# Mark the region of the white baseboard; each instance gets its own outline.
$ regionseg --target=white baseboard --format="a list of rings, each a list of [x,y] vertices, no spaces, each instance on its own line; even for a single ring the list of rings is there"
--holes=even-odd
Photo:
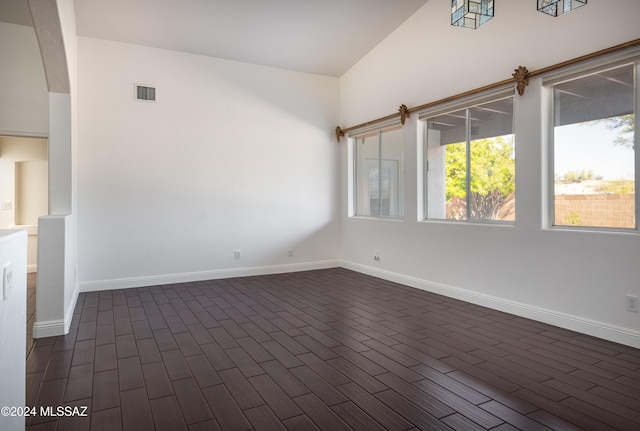
[[[76,284],[69,306],[66,311],[64,320],[57,319],[59,320],[44,321],[42,322],[36,321],[33,326],[33,338],[37,339],[55,336],[65,335],[69,333],[70,328],[79,293],[79,285]]]
[[[59,319],[60,320],[45,321],[41,322],[35,321],[33,328],[33,338],[43,338],[55,336],[64,335],[68,332],[68,326],[65,322],[65,320]]]
[[[636,348],[640,348],[640,331],[592,320],[582,317],[542,308],[468,290],[446,285],[369,266],[343,260],[340,267],[419,289],[468,302],[560,327]]]
[[[131,288],[189,282],[239,277],[286,273],[332,268],[340,266],[340,260],[328,260],[322,261],[309,262],[290,264],[214,270],[141,277],[135,277],[129,278],[86,282],[80,283],[80,292],[87,292]]]

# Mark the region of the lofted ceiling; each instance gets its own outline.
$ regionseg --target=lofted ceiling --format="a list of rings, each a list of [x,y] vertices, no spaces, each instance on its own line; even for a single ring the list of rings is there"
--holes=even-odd
[[[75,0],[77,35],[181,51],[311,73],[339,76],[345,72],[417,10],[429,0],[107,0]]]
[[[75,0],[77,35],[186,52],[299,71],[339,77],[429,0]],[[0,21],[23,25],[32,25],[25,0],[0,0]]]

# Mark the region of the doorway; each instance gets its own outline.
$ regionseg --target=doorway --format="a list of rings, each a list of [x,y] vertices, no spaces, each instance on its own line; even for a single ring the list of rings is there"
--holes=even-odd
[[[28,235],[27,254],[27,273],[36,273],[37,267],[38,217],[48,214],[48,158],[47,139],[4,136],[0,136],[0,229],[25,229]]]

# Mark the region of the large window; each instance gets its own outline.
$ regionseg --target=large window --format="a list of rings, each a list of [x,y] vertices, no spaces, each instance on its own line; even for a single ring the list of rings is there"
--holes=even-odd
[[[361,216],[386,217],[398,218],[403,216],[403,139],[401,126],[395,126],[355,137],[354,141],[355,161],[355,214]]]
[[[513,96],[502,94],[491,99],[465,107],[431,116],[427,115],[423,119],[426,125],[426,186],[427,218],[432,219],[467,220],[492,220],[513,221],[515,217],[515,142],[513,128]]]
[[[615,228],[636,229],[636,175],[635,132],[636,128],[635,115],[638,94],[637,83],[637,64],[630,63],[591,71],[570,79],[549,83],[553,96],[553,120],[551,172],[553,176],[552,222],[555,226]]]

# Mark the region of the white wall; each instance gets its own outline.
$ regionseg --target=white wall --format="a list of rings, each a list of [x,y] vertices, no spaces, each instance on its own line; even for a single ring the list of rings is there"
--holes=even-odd
[[[25,387],[26,359],[25,355],[26,347],[26,272],[27,236],[25,231],[18,231],[0,230],[0,280],[2,276],[3,269],[9,262],[12,268],[14,282],[13,288],[5,300],[0,300],[0,389],[0,406],[12,406],[19,407],[25,405],[26,393]],[[8,416],[0,415],[0,429],[7,430],[25,430],[25,419],[21,416]]]
[[[77,274],[77,220],[76,216],[77,182],[76,155],[77,149],[76,110],[77,88],[77,41],[73,0],[57,0],[54,4],[42,2],[31,2],[30,6],[36,27],[42,36],[41,42],[47,51],[45,68],[51,87],[48,94],[49,116],[49,216],[41,217],[39,223],[38,274],[36,300],[36,320],[33,331],[34,338],[66,334],[69,328],[79,289]],[[62,35],[62,45],[59,41],[58,35]]]
[[[33,28],[24,26],[0,22],[0,61],[2,65],[0,69],[0,135],[35,136],[47,136],[48,124],[48,106],[46,82],[37,42]]]
[[[50,106],[56,106],[59,116],[50,119],[50,123],[57,123],[65,126],[60,132],[60,138],[69,144],[69,149],[61,149],[67,158],[59,167],[57,175],[69,175],[69,181],[63,183],[68,185],[61,190],[60,196],[55,196],[52,189],[50,200],[65,199],[68,192],[69,208],[65,218],[65,232],[64,253],[65,257],[64,274],[64,312],[66,329],[70,323],[79,291],[78,268],[78,216],[78,175],[77,171],[78,161],[78,95],[79,91],[78,80],[78,41],[75,16],[75,0],[57,0],[57,7],[59,14],[61,31],[63,36],[65,56],[69,78],[70,92],[67,100],[67,95],[50,94]],[[56,214],[51,207],[50,214]]]
[[[337,237],[339,194],[338,146],[332,131],[338,121],[338,79],[170,51],[80,37],[78,59],[78,185],[79,267],[82,290],[90,290],[299,269],[335,265],[339,254]],[[134,83],[157,86],[157,103],[134,101]],[[234,250],[241,250],[241,260],[234,259]]]
[[[342,258],[346,267],[618,341],[640,347],[640,315],[625,311],[625,295],[640,294],[640,237],[636,234],[553,231],[543,229],[542,217],[545,207],[542,176],[546,174],[543,162],[544,142],[540,79],[533,79],[523,98],[518,96],[515,116],[517,143],[517,220],[514,226],[490,226],[418,221],[418,139],[416,114],[404,125],[405,185],[405,217],[403,223],[347,218],[347,178],[342,179],[343,202],[341,232]],[[559,18],[552,18],[536,11],[535,2],[521,1],[501,2],[495,18],[474,32],[449,26],[450,5],[443,1],[430,1],[340,79],[341,123],[343,128],[388,115],[404,102],[410,108],[510,78],[512,71],[520,64],[534,70],[638,38],[640,33],[636,18],[640,16],[640,2],[620,0],[594,0],[584,7]],[[347,172],[347,144],[342,145],[342,172]],[[381,261],[373,261],[373,250],[380,250]]]

